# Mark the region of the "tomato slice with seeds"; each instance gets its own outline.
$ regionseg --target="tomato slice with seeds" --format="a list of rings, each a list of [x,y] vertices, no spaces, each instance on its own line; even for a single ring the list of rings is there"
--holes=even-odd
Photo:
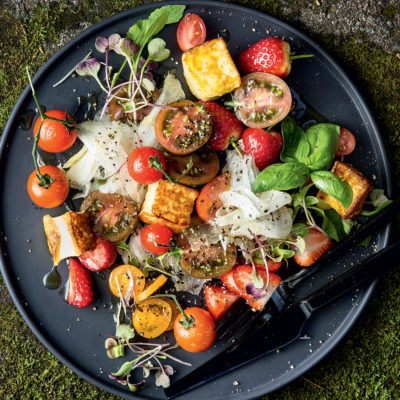
[[[138,304],[132,318],[132,323],[135,330],[138,334],[146,338],[155,338],[159,336],[168,329],[172,318],[172,310],[170,304],[162,298],[151,298],[143,301]]]
[[[203,19],[197,15],[189,13],[182,18],[178,26],[177,31],[177,39],[179,47],[182,51],[186,51],[192,48],[200,45],[205,42],[206,34],[206,29]]]
[[[135,203],[127,202],[124,197],[117,194],[105,194],[95,190],[86,197],[81,206],[81,211],[89,211],[91,218],[91,222],[93,225],[93,231],[98,235],[106,237],[110,242],[116,242],[124,240],[133,230],[137,223],[137,207]]]
[[[336,154],[337,157],[345,156],[351,154],[354,150],[356,145],[356,141],[354,136],[348,129],[341,127],[340,128],[340,133],[338,146]]]
[[[254,128],[265,128],[276,124],[282,120],[289,112],[292,104],[292,98],[290,90],[286,83],[278,77],[271,74],[260,72],[256,72],[247,75],[242,78],[241,86],[234,91],[234,100],[232,103],[235,109],[235,113],[238,119],[248,126]]]
[[[199,216],[202,220],[207,221],[213,218],[215,218],[217,210],[224,205],[220,199],[220,194],[224,191],[228,190],[230,186],[230,178],[229,174],[223,174],[218,176],[211,181],[203,187],[196,202],[196,209]]]
[[[179,178],[187,169],[190,164],[190,158],[192,157],[193,166],[185,176],[179,180],[179,183],[190,186],[198,186],[206,184],[216,176],[219,170],[220,163],[216,152],[207,146],[204,146],[191,155],[181,156],[176,156],[170,155],[166,156],[167,173],[175,180]]]
[[[109,279],[109,285],[111,292],[118,297],[122,296],[124,299],[130,291],[130,298],[134,298],[140,294],[143,290],[145,285],[145,278],[143,272],[138,268],[134,266],[126,264],[119,266],[112,270]],[[131,279],[134,279],[132,284]]]
[[[192,153],[206,143],[210,137],[212,132],[212,122],[211,117],[203,107],[188,100],[183,100],[178,102],[169,104],[168,108],[164,108],[158,113],[155,124],[155,131],[158,142],[163,147],[169,152],[175,155],[184,155]]]

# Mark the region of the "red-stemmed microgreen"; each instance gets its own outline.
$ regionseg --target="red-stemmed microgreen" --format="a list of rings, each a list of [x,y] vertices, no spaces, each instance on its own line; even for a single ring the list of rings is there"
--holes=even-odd
[[[66,129],[69,136],[72,131],[77,129],[75,125],[75,121],[72,119],[68,119],[68,115],[66,111],[64,120],[48,116],[43,111],[39,103],[36,93],[35,89],[32,82],[28,67],[26,67],[26,71],[33,98],[41,118],[41,120],[38,131],[35,137],[32,150],[32,155],[35,167],[37,173],[36,175],[40,182],[39,183],[40,186],[48,189],[55,179],[46,174],[42,174],[40,171],[37,159],[37,148],[39,141],[42,127],[45,120],[50,120],[60,122]]]

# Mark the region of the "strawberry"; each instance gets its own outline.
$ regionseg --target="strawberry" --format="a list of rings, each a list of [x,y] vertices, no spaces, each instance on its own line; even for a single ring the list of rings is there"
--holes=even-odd
[[[280,154],[283,146],[282,136],[278,133],[272,130],[267,132],[258,128],[247,128],[243,133],[242,137],[244,152],[245,153],[254,157],[255,163],[258,169],[261,171],[278,160]]]
[[[79,256],[79,260],[82,264],[86,268],[91,271],[97,272],[98,271],[102,271],[112,266],[116,260],[117,254],[116,246],[112,243],[103,237],[97,235],[96,240],[96,246],[94,250],[88,251]]]
[[[216,321],[222,319],[226,314],[230,308],[239,298],[239,296],[227,290],[225,287],[212,285],[205,285],[203,289],[204,291],[205,299],[208,310]]]
[[[83,308],[88,307],[92,303],[93,297],[92,282],[92,278],[89,271],[81,265],[79,261],[73,258],[69,258],[69,275],[68,294],[67,299],[68,303],[75,306],[79,308]]]
[[[279,270],[283,263],[282,261],[278,262],[274,262],[270,260],[267,260],[269,273],[270,272],[272,272],[274,273],[278,271]],[[265,267],[264,263],[260,263],[254,262],[256,268],[265,268]]]
[[[199,104],[204,104],[205,108],[212,118],[213,132],[208,142],[209,146],[216,151],[224,151],[231,143],[235,148],[235,143],[240,137],[243,131],[243,126],[233,113],[218,103],[211,101],[199,101]]]
[[[259,311],[261,311],[273,293],[280,284],[281,278],[277,275],[273,273],[269,273],[269,279],[268,288],[266,285],[268,278],[265,267],[261,268],[256,268],[256,273],[264,280],[264,287],[260,289],[255,288],[253,280],[253,268],[249,265],[240,265],[235,267],[234,266],[233,274],[235,282],[241,293],[241,297],[245,299],[251,307]]]
[[[314,228],[310,228],[310,229],[304,237],[305,245],[305,252],[301,253],[296,252],[294,259],[297,264],[304,267],[309,266],[318,260],[323,254],[329,250],[332,245],[333,240],[328,236],[322,232]]]
[[[232,292],[240,296],[242,294],[241,293],[236,284],[234,278],[234,271],[235,267],[220,277],[222,282],[226,288],[227,288]]]

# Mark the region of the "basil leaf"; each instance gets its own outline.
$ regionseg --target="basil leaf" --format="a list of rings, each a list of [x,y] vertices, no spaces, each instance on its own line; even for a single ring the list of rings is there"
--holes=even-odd
[[[153,61],[159,62],[164,60],[169,57],[170,53],[169,49],[165,49],[166,43],[163,39],[159,38],[154,38],[156,39],[153,39],[149,42],[147,47],[149,56]]]
[[[309,175],[309,169],[305,166],[296,162],[289,162],[283,164],[279,163],[270,165],[257,175],[254,185],[253,190],[256,193],[262,192],[273,189],[278,190],[289,190],[305,185]]]
[[[353,198],[353,191],[349,183],[345,181],[340,179],[337,175],[329,171],[317,171],[312,173],[311,174],[311,178],[316,187],[326,193],[337,199],[342,205],[345,209],[351,205]]]
[[[185,5],[166,5],[168,6],[164,6],[157,9],[151,13],[148,19],[150,20],[154,20],[160,17],[160,15],[164,14],[168,14],[168,18],[166,22],[166,24],[170,24],[174,23],[179,22],[183,15],[183,13],[186,7]]]
[[[287,249],[279,248],[280,247],[275,247],[274,249],[274,253],[283,258],[289,258],[293,257],[296,253],[295,251]]]
[[[311,196],[306,196],[305,199],[305,203],[306,207],[312,206],[317,204],[319,203],[319,199],[317,197]]]
[[[305,223],[295,223],[297,224],[293,224],[291,232],[296,234],[296,235],[304,238],[309,231],[309,229],[305,229],[308,225]]]
[[[281,131],[283,139],[283,148],[280,157],[281,161],[286,162],[296,161],[302,164],[309,154],[310,149],[310,145],[307,140],[306,136],[304,132],[296,123],[291,117],[286,117],[282,122],[281,127]]]
[[[137,360],[132,360],[134,361],[129,361],[124,363],[117,372],[113,372],[112,375],[119,376],[128,375],[133,367],[136,361]]]
[[[370,211],[363,210],[361,211],[361,215],[369,217],[377,214],[383,209],[385,208],[392,203],[393,203],[393,200],[388,200],[374,210]]]
[[[325,170],[329,168],[333,160],[336,153],[340,133],[340,129],[339,125],[327,123],[319,123],[308,128],[305,134],[310,147],[310,151],[308,157],[303,162],[312,170]]]
[[[343,225],[342,219],[338,213],[333,209],[328,209],[330,210],[325,210],[324,217],[322,225],[322,229],[332,238],[336,241],[339,242],[344,239],[347,235]]]

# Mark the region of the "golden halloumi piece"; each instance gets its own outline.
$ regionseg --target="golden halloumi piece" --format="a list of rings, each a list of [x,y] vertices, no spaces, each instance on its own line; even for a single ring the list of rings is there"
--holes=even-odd
[[[53,263],[56,267],[61,260],[71,257],[77,257],[86,252],[95,248],[96,244],[96,237],[91,228],[88,212],[79,213],[70,211],[58,217],[52,217],[46,214],[43,218],[44,227],[50,252],[53,257]]]
[[[146,195],[139,217],[144,223],[153,224],[160,224],[168,227],[175,233],[180,233],[190,225],[190,216],[193,210],[194,203],[199,194],[197,190],[185,186],[178,183],[174,184],[165,179],[163,179],[155,183],[148,185],[148,189]]]
[[[221,37],[204,43],[183,53],[182,58],[182,62],[184,75],[190,90],[195,97],[204,101],[216,99],[240,86],[241,82],[240,75],[231,57],[225,42]]]
[[[347,181],[353,189],[353,201],[349,207],[345,208],[342,205],[337,199],[321,191],[318,192],[317,197],[326,202],[344,218],[355,218],[361,211],[368,195],[374,186],[373,182],[367,178],[359,171],[351,165],[340,161],[336,161],[331,171],[343,180]]]

